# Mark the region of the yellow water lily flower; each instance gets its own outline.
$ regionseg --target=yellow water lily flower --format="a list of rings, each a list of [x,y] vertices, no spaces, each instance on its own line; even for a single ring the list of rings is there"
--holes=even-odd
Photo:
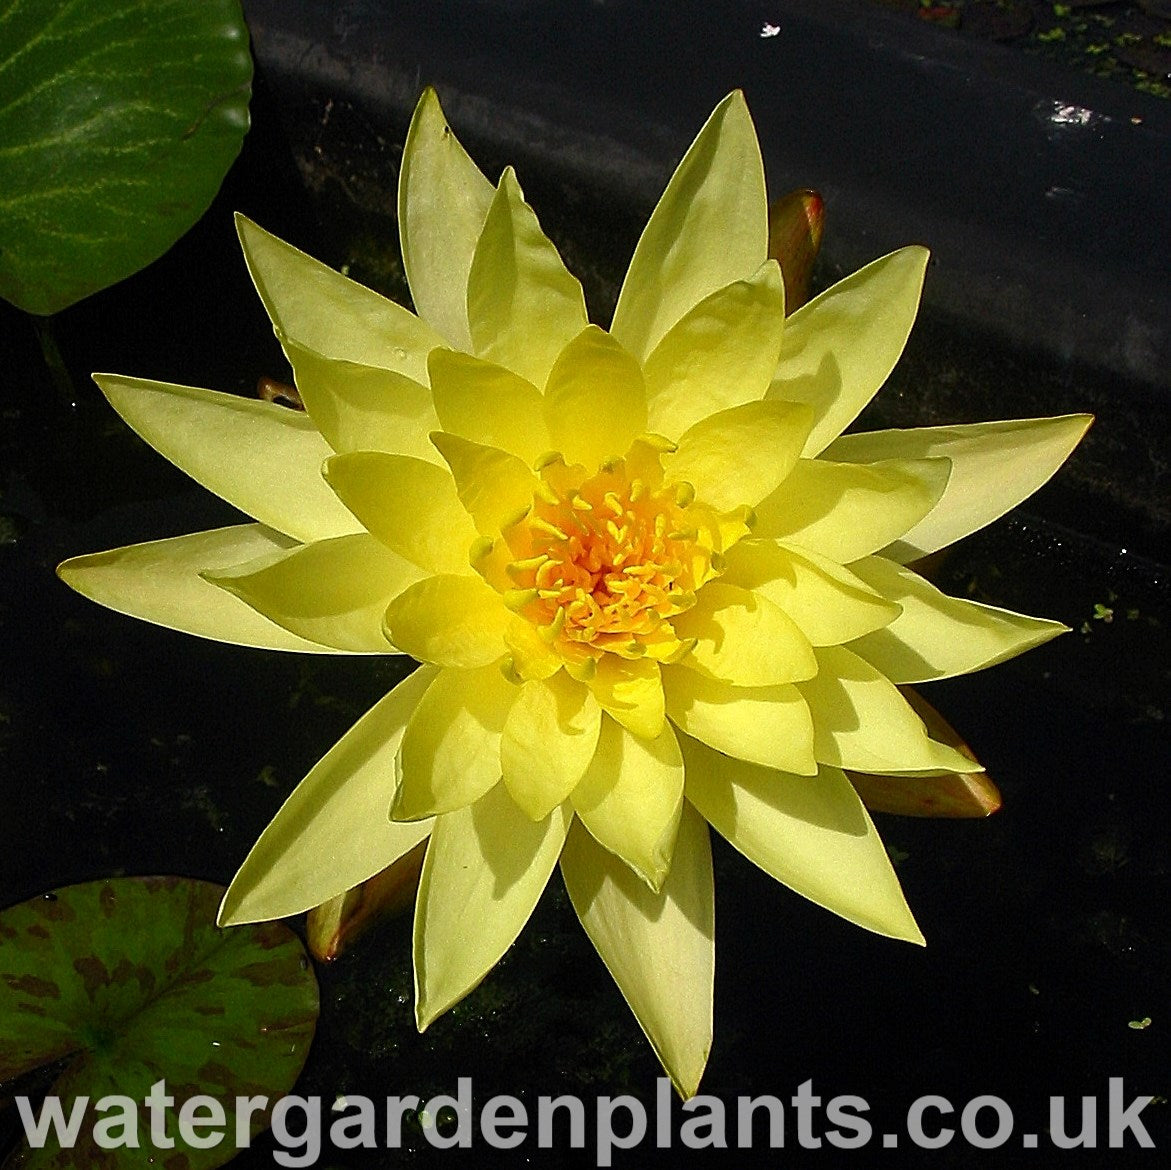
[[[775,878],[850,921],[893,938],[922,942],[875,829],[843,770],[904,775],[973,771],[970,759],[932,738],[896,687],[978,670],[1053,637],[1062,625],[944,596],[906,564],[990,522],[1042,485],[1085,432],[1085,416],[841,436],[899,359],[917,309],[927,252],[912,246],[877,260],[785,319],[782,274],[767,254],[767,208],[761,154],[743,97],[735,92],[718,106],[675,172],[638,243],[608,332],[588,322],[581,288],[540,228],[511,168],[492,186],[461,148],[430,89],[419,102],[404,149],[398,205],[403,257],[417,315],[337,274],[241,218],[238,226],[248,266],[292,366],[307,413],[209,391],[105,374],[96,379],[120,415],[161,453],[258,522],[71,559],[59,572],[73,588],[124,613],[227,642],[297,651],[409,655],[423,664],[354,726],[293,792],[243,864],[224,901],[220,920],[235,924],[304,912],[369,878],[429,837],[415,911],[416,1017],[421,1029],[470,992],[514,942],[558,863],[577,914],[681,1094],[695,1093],[711,1047],[714,934],[709,825]]]

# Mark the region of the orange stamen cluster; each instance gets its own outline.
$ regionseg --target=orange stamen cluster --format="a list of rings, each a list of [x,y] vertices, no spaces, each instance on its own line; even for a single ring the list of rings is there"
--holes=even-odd
[[[610,651],[628,659],[649,655],[666,661],[685,654],[691,647],[675,636],[669,620],[694,604],[696,589],[713,574],[713,549],[708,526],[687,515],[695,493],[684,483],[662,487],[657,458],[648,466],[646,479],[632,474],[625,460],[613,460],[592,477],[580,466],[568,467],[557,457],[540,469],[540,488],[527,512],[503,534],[517,559],[506,568],[514,588],[507,598],[514,609],[533,623],[572,662]]]

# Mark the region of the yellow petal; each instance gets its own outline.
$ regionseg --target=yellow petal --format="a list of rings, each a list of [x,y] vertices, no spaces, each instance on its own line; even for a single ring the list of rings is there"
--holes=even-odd
[[[677,616],[672,623],[678,637],[698,639],[694,649],[682,662],[683,666],[743,687],[768,687],[809,678],[818,670],[812,647],[796,623],[771,601],[751,591],[716,581],[705,586],[699,592],[694,607]]]
[[[331,358],[391,369],[416,380],[424,380],[427,354],[442,339],[414,313],[351,280],[267,232],[238,213],[236,225],[249,272],[286,352],[290,342]]]
[[[767,206],[763,167],[758,143],[742,92],[736,91],[723,100],[716,108],[678,166],[644,230],[635,251],[616,306],[611,332],[636,358],[645,359],[673,325],[704,298],[734,281],[749,279],[767,259]]]
[[[390,815],[396,820],[413,820],[458,809],[477,801],[501,779],[500,742],[508,712],[519,691],[494,666],[477,670],[442,670],[416,708],[403,736],[398,761],[399,783]]]
[[[659,890],[670,867],[683,802],[683,765],[674,731],[666,724],[657,739],[648,740],[631,734],[611,719],[603,719],[594,756],[583,778],[571,793],[571,803],[594,839],[621,858],[654,890]]]
[[[933,510],[884,552],[887,557],[904,563],[943,547],[997,519],[1034,492],[1050,478],[1085,434],[1093,417],[1081,414],[1047,418],[864,433],[840,437],[826,453],[828,458],[850,462],[869,462],[875,459],[945,457],[952,461],[952,472],[945,492]]]
[[[173,629],[224,642],[270,649],[320,653],[331,652],[330,648],[298,636],[276,624],[233,595],[209,583],[199,575],[266,558],[277,560],[298,546],[291,539],[256,523],[209,531],[76,557],[62,563],[56,571],[64,582],[83,595],[118,612]]]
[[[470,669],[496,662],[508,652],[504,636],[518,619],[504,605],[499,594],[477,576],[436,575],[410,586],[391,601],[386,611],[385,628],[391,643],[418,660],[459,669]]]
[[[516,939],[534,909],[559,858],[571,818],[569,810],[557,809],[536,823],[519,810],[500,783],[472,805],[438,817],[427,850],[416,905],[413,948],[416,994],[415,1015],[420,1032],[457,1002],[483,979]]]
[[[792,684],[768,687],[736,687],[680,666],[664,668],[663,680],[667,712],[672,722],[687,734],[725,754],[768,767],[806,775],[815,774],[818,766],[813,753],[813,724],[809,708],[797,687]]]
[[[590,325],[567,345],[552,367],[545,391],[545,419],[554,448],[564,454],[567,463],[581,463],[592,471],[605,460],[623,455],[636,437],[646,430],[646,398],[642,372],[637,362],[615,340],[598,328]]]
[[[926,248],[911,246],[880,258],[830,288],[787,318],[779,362],[768,396],[811,404],[816,418],[803,453],[809,457],[819,454],[855,418],[884,383],[901,354],[916,316],[928,255]]]
[[[394,760],[409,718],[437,673],[424,666],[395,687],[342,738],[293,791],[246,858],[225,895],[217,920],[224,926],[284,917],[307,910],[361,883],[415,847],[430,832],[431,823],[396,824],[389,821],[386,812],[395,795]]]
[[[304,542],[357,531],[359,527],[321,478],[321,466],[332,452],[307,415],[273,404],[214,391],[99,373],[93,378],[127,424],[153,447],[204,486],[257,520]]]
[[[512,666],[519,678],[527,680],[551,678],[566,664],[560,654],[528,621],[519,618],[509,626],[505,634],[505,641],[512,659]]]
[[[543,232],[531,207],[526,203],[512,167],[504,171],[474,253],[467,286],[467,308],[474,353],[516,373],[537,386],[543,386],[558,354],[588,323],[583,293],[578,280],[567,271],[556,249]]]
[[[865,465],[802,459],[778,490],[756,507],[757,523],[753,531],[756,537],[779,539],[843,564],[881,549],[919,522],[935,506],[946,488],[950,465],[946,459],[891,460]]]
[[[428,86],[419,99],[404,145],[398,188],[398,216],[404,266],[417,312],[453,347],[470,352],[471,342],[467,317],[466,295],[473,254],[494,196],[494,189],[465,152],[448,125],[434,90]]]
[[[358,653],[396,653],[384,633],[383,620],[389,600],[423,576],[419,569],[395,554],[369,534],[361,533],[303,545],[260,567],[247,564],[224,570],[205,570],[204,578],[239,598],[261,614],[295,634],[336,649]]]
[[[807,406],[778,402],[750,402],[718,412],[696,423],[680,437],[676,451],[663,459],[668,482],[686,481],[694,486],[698,500],[720,510],[745,505],[753,507],[781,485],[797,463],[811,417]]]
[[[459,500],[454,482],[447,468],[406,456],[359,451],[331,457],[322,469],[328,484],[368,531],[394,551],[428,572],[456,574],[469,572],[469,551],[477,536],[476,528]]]
[[[518,806],[534,821],[541,821],[570,794],[589,766],[596,748],[602,720],[600,708],[587,686],[573,680],[562,671],[545,680],[534,679],[525,683],[510,710],[501,741],[501,762],[505,786]]]
[[[850,571],[828,559],[806,550],[799,551],[776,541],[744,539],[728,551],[722,582],[750,589],[773,602],[794,620],[812,645],[836,645],[862,636],[891,622],[901,612],[898,605],[870,587]]]
[[[725,409],[763,398],[777,364],[784,324],[784,288],[778,264],[769,260],[750,279],[734,282],[710,294],[670,328],[643,364],[647,388],[649,430],[675,440],[698,421]]]
[[[884,847],[866,811],[850,783],[839,769],[823,766],[815,776],[793,775],[723,757],[695,742],[684,740],[688,800],[741,853],[792,890],[858,925],[887,936],[922,944],[923,938],[911,914]]]
[[[841,647],[827,647],[816,650],[820,670],[814,679],[797,684],[812,711],[815,732],[814,751],[820,763],[859,771],[880,773],[930,771],[970,772],[979,769],[957,750],[930,739],[921,720],[889,680],[862,658]]]
[[[869,557],[850,566],[865,582],[902,607],[902,614],[887,627],[853,641],[850,647],[895,683],[923,682],[968,673],[999,663],[1069,630],[1063,624],[947,596],[910,570],[879,557]]]
[[[571,827],[562,856],[562,871],[572,903],[583,926],[639,1022],[681,1097],[691,1098],[698,1088],[711,1047],[714,964],[714,895],[708,830],[701,817],[687,804],[681,820],[674,861],[661,891],[654,894],[619,860],[598,845],[578,823]]]
[[[431,439],[449,467],[456,486],[460,503],[473,520],[478,531],[483,535],[498,536],[504,521],[532,504],[535,489],[540,485],[538,479],[521,459],[497,448],[470,441],[444,432],[433,432]]]
[[[596,672],[588,682],[597,701],[612,717],[634,734],[647,739],[655,739],[662,733],[665,717],[662,681],[658,662],[650,659],[624,659],[614,654],[604,654],[597,664]]]
[[[543,395],[536,386],[501,366],[444,348],[432,351],[428,364],[436,412],[443,430],[469,440],[509,451],[531,465],[552,447],[544,417]]]
[[[438,464],[438,456],[426,436],[440,426],[427,385],[392,370],[325,357],[314,350],[285,341],[285,351],[294,370],[296,384],[310,418],[335,452],[375,451],[405,455]]]

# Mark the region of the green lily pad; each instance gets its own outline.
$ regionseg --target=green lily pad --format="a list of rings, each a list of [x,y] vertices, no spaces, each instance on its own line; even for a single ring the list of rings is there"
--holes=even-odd
[[[100,881],[71,886],[0,912],[0,1083],[49,1064],[61,1067],[47,1101],[59,1098],[65,1120],[72,1119],[75,1099],[89,1098],[74,1145],[62,1149],[54,1132],[42,1148],[19,1148],[5,1163],[3,1170],[101,1166],[105,1170],[164,1165],[189,1170],[220,1166],[236,1153],[234,1103],[239,1096],[265,1096],[270,1105],[292,1086],[306,1058],[318,1015],[316,979],[298,938],[280,923],[219,930],[213,922],[224,888],[208,883],[167,877]],[[215,1098],[224,1108],[223,1140],[208,1149],[186,1144],[177,1121],[184,1102],[200,1094]],[[102,1148],[130,1135],[116,1115],[100,1109],[101,1098],[119,1094],[138,1103],[138,1147]],[[157,1109],[173,1149],[152,1141],[149,1111],[141,1105],[159,1080],[174,1099],[171,1107]],[[255,1135],[268,1125],[268,1107],[254,1114],[247,1130]],[[108,1128],[95,1139],[93,1126],[109,1116]]]
[[[0,0],[0,295],[31,313],[51,314],[134,273],[164,253],[206,211],[247,132],[252,66],[240,0]]]

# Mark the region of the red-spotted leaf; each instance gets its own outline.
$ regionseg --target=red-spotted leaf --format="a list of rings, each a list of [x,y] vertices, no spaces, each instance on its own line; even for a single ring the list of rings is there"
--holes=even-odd
[[[91,1167],[112,1170],[174,1164],[188,1170],[208,1170],[229,1160],[236,1152],[234,1103],[239,1096],[265,1096],[271,1104],[292,1086],[306,1058],[319,1011],[316,980],[298,938],[280,923],[219,930],[213,923],[224,888],[209,883],[167,877],[100,881],[63,888],[0,912],[0,1083],[50,1064],[58,1070],[46,1102],[58,1101],[66,1122],[74,1117],[75,1103],[85,1098],[75,1136],[62,1142],[54,1126],[39,1149],[26,1142],[4,1162],[4,1170]],[[177,1121],[185,1100],[203,1094],[223,1104],[224,1123],[198,1132],[224,1132],[223,1140],[205,1149],[185,1144]],[[173,1101],[159,1112],[165,1141],[155,1141],[144,1102],[160,1080]],[[119,1096],[138,1103],[137,1116],[126,1116],[103,1099]],[[245,1128],[254,1135],[268,1125],[268,1109],[261,1109]],[[34,1125],[47,1119],[35,1097],[29,1108]]]

